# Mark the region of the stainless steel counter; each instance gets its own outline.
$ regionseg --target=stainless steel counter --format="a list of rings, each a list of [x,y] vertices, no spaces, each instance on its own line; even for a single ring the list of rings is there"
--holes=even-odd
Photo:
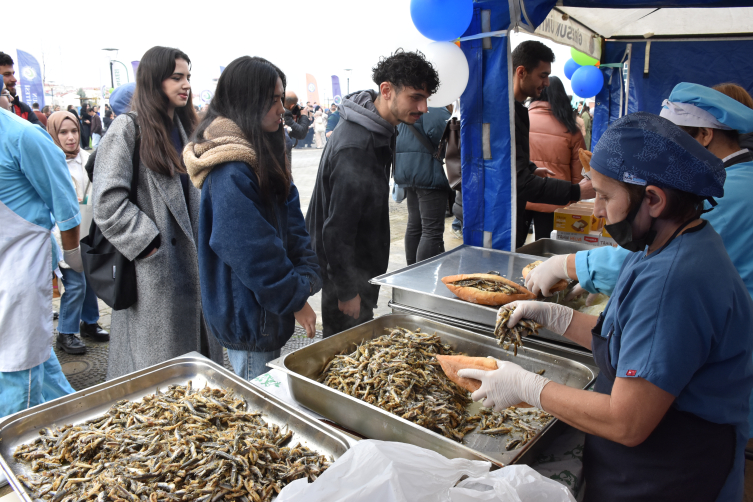
[[[403,311],[435,318],[442,322],[457,325],[457,322],[470,323],[462,327],[473,329],[491,335],[494,329],[498,308],[471,303],[458,298],[440,281],[444,277],[459,274],[482,273],[493,271],[512,281],[522,284],[522,269],[527,265],[542,258],[538,256],[515,253],[463,245],[450,251],[394,272],[388,273],[372,279],[371,283],[392,288],[392,303],[393,311]],[[538,332],[541,338],[572,345],[577,345],[550,331],[543,329]]]
[[[568,254],[572,254],[579,251],[595,249],[595,246],[589,244],[574,242],[545,238],[527,244],[517,249],[515,253],[522,254],[539,256],[543,258],[548,258],[557,255]]]
[[[17,446],[35,440],[41,428],[56,425],[77,424],[106,413],[112,404],[122,399],[135,401],[168,385],[185,385],[190,379],[196,389],[205,385],[230,389],[247,400],[249,410],[261,411],[266,422],[282,427],[287,426],[294,432],[294,442],[299,442],[323,454],[337,458],[346,452],[351,443],[350,439],[339,431],[297,410],[275,397],[198,354],[191,353],[145,369],[40,405],[4,418],[0,422],[0,467],[19,496],[27,502],[33,502],[16,475],[30,472],[30,464],[18,462],[12,456]]]
[[[580,389],[589,387],[597,373],[592,360],[588,363],[577,362],[564,351],[544,351],[529,344],[519,350],[517,357],[496,344],[495,339],[412,315],[385,315],[301,349],[269,363],[267,366],[287,372],[290,391],[296,402],[370,439],[405,442],[433,450],[449,458],[467,458],[491,461],[498,465],[533,461],[540,450],[559,433],[561,424],[555,419],[542,429],[533,441],[518,450],[506,451],[505,444],[510,438],[506,436],[496,437],[474,432],[467,434],[461,444],[363,401],[328,387],[316,381],[322,370],[335,354],[353,350],[364,341],[386,334],[385,329],[399,326],[407,329],[436,334],[456,351],[479,357],[492,356],[501,360],[512,361],[531,371],[545,370],[546,377],[561,384]]]

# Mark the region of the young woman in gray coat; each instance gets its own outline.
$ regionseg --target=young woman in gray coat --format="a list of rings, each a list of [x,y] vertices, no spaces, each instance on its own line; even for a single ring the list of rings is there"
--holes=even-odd
[[[176,49],[154,46],[145,53],[140,62],[132,108],[136,112],[140,135],[140,161],[135,205],[129,199],[132,176],[132,160],[136,139],[136,129],[131,117],[123,114],[114,120],[98,148],[93,181],[94,219],[106,238],[128,259],[135,260],[137,280],[137,302],[128,309],[112,312],[107,379],[115,378],[193,351],[198,351],[222,364],[222,347],[207,331],[202,314],[196,241],[198,236],[200,193],[190,182],[181,160],[182,149],[199,120],[191,103],[190,60],[186,54]]]

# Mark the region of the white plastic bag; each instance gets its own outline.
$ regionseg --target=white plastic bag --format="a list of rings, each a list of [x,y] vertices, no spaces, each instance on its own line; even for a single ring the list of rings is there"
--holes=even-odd
[[[464,475],[476,478],[488,473],[491,463],[464,459],[448,459],[438,453],[409,444],[371,440],[364,440],[359,442],[341,457],[313,483],[308,483],[306,479],[297,480],[285,487],[276,498],[277,502],[307,501],[305,502],[450,502],[449,490]]]
[[[551,479],[544,477],[527,465],[514,465],[490,472],[481,477],[475,478],[468,478],[462,481],[455,487],[450,489],[450,498],[452,502],[492,501],[517,502],[576,502],[567,487]]]

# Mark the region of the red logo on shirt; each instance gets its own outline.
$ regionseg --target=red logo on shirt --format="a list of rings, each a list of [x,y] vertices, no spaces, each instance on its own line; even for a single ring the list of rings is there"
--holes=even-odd
[[[636,370],[628,370],[626,373],[627,376],[635,376],[636,374]]]

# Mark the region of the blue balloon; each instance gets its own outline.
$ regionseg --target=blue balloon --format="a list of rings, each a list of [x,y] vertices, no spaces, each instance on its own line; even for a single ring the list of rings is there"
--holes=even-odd
[[[473,0],[411,0],[410,9],[412,21],[421,34],[434,41],[453,41],[462,36],[470,24],[473,13]]]
[[[574,94],[582,98],[590,98],[595,96],[602,88],[604,84],[604,78],[600,69],[593,66],[582,66],[573,73],[571,80],[571,86]]]
[[[577,69],[581,67],[582,66],[577,63],[571,58],[565,63],[564,68],[565,75],[568,79],[572,79],[572,77],[574,73]]]

